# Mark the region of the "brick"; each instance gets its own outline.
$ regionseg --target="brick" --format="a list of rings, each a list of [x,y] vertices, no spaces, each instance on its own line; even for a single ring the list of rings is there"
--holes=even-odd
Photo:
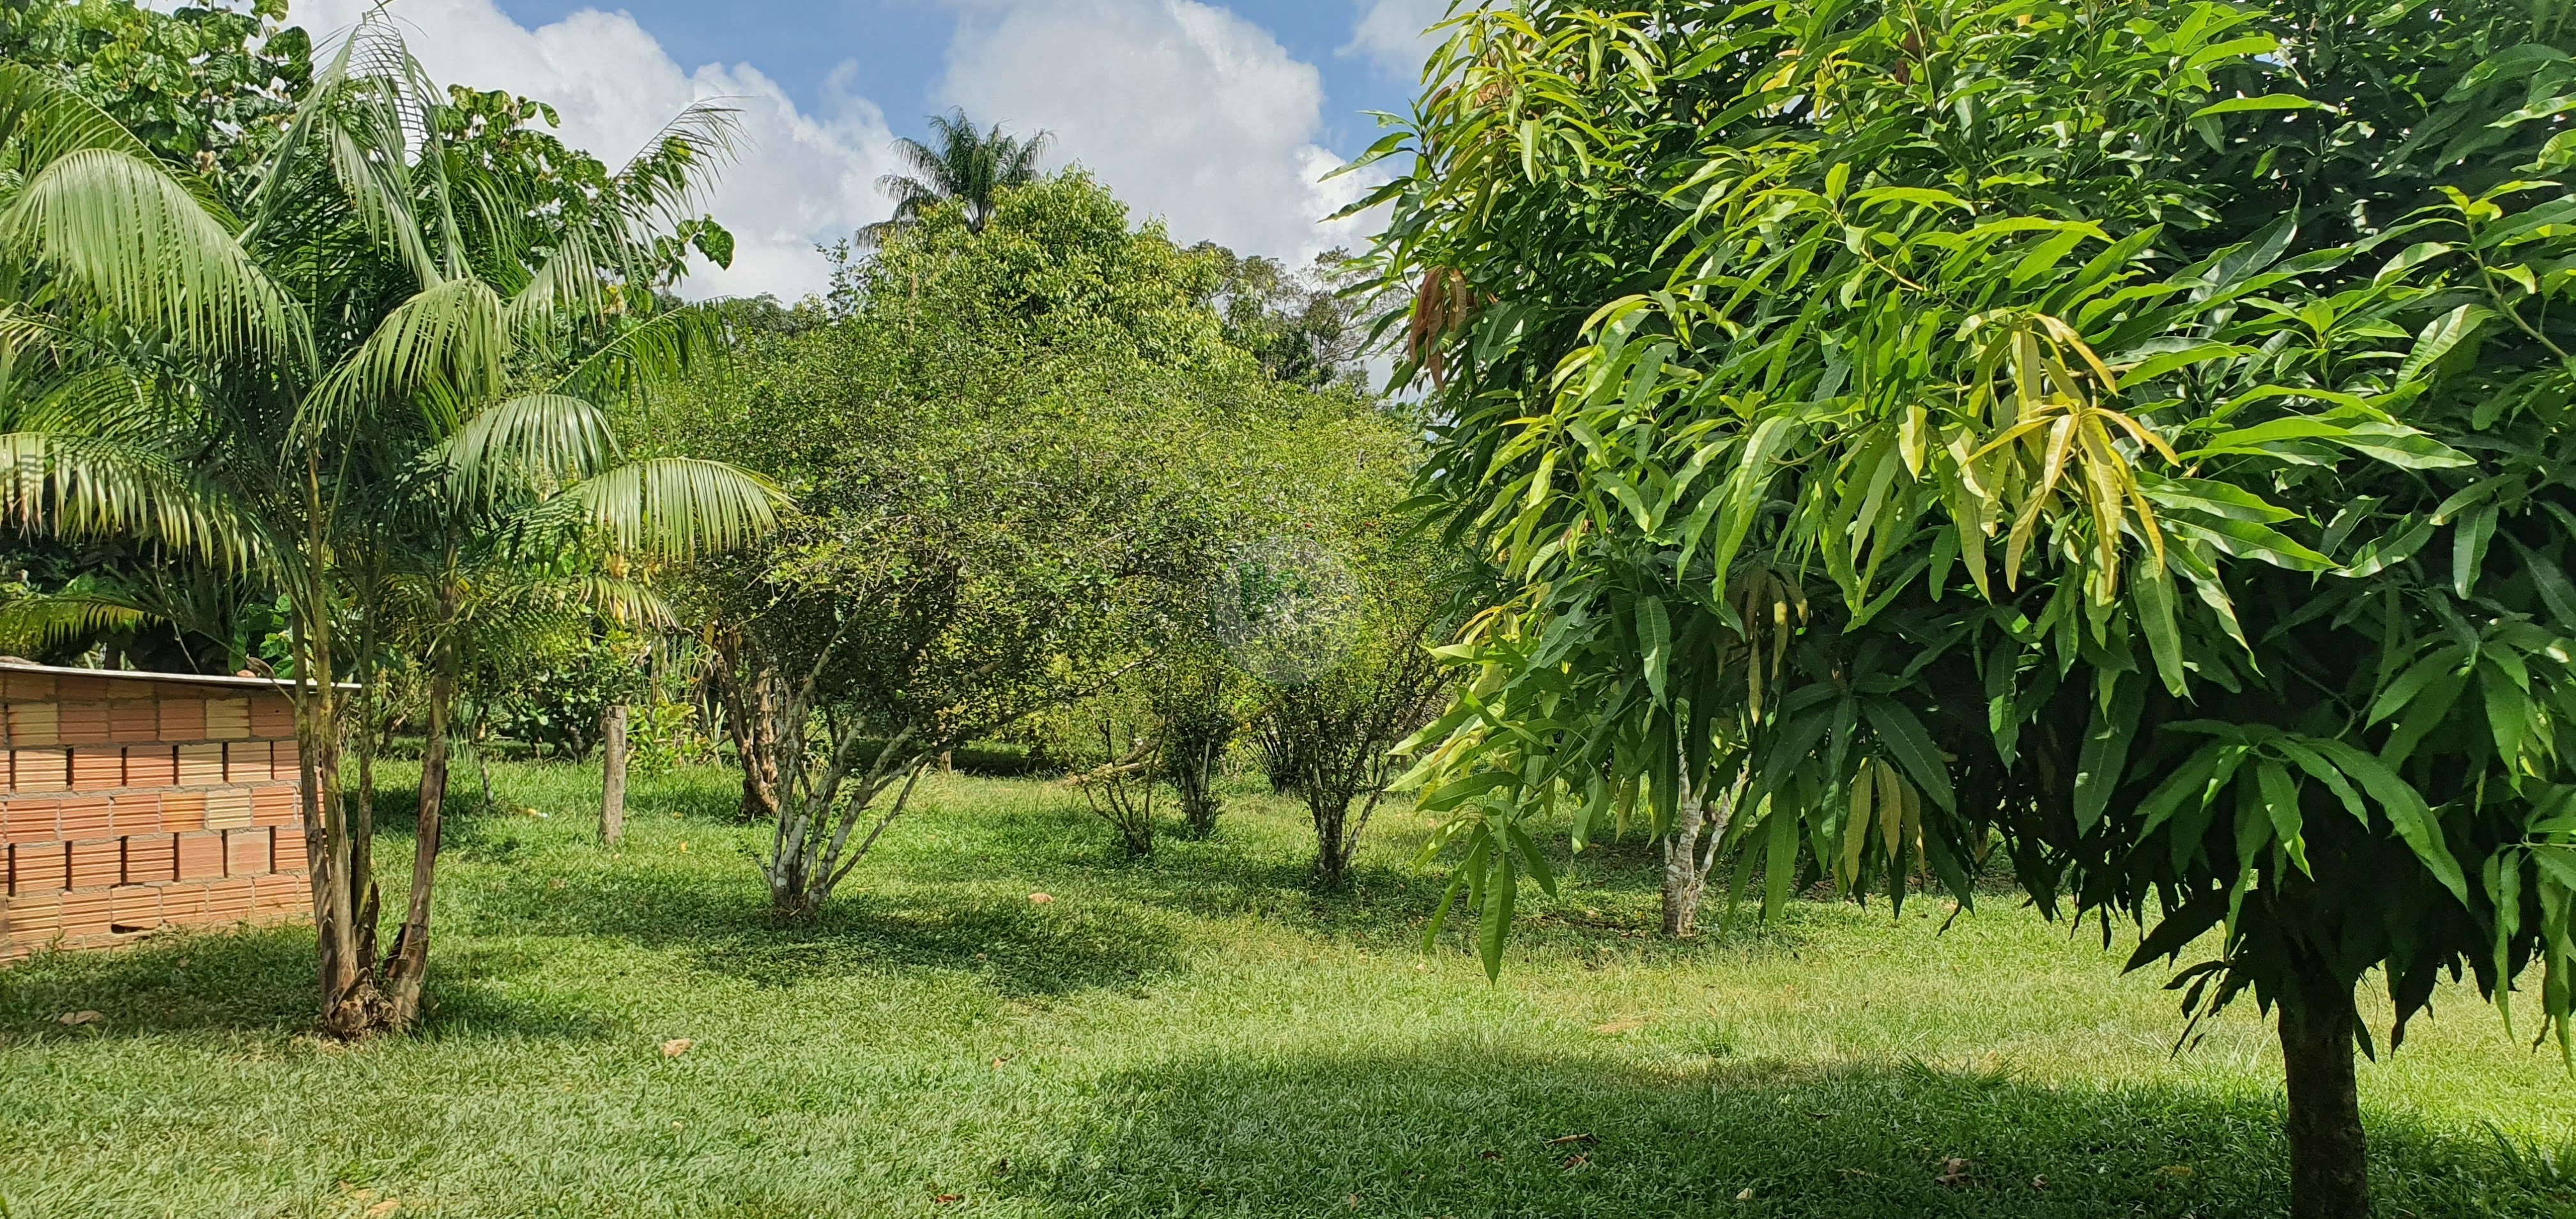
[[[205,828],[205,792],[167,792],[160,795],[161,822],[164,829],[170,832],[179,833]]]
[[[13,700],[51,701],[55,696],[56,688],[53,676],[49,674],[13,672],[0,676],[0,693]]]
[[[109,838],[73,843],[69,847],[70,865],[69,889],[84,890],[116,885],[122,882],[122,839]]]
[[[92,703],[65,703],[58,706],[58,733],[60,742],[67,745],[106,744],[110,739],[107,705]]]
[[[271,777],[272,756],[270,743],[266,741],[238,741],[225,746],[225,781],[237,784],[269,781]]]
[[[15,843],[59,840],[58,821],[60,797],[17,796],[8,799],[0,810],[0,842]]]
[[[274,870],[280,873],[304,874],[309,870],[308,839],[301,830],[280,830],[273,836]]]
[[[112,833],[120,836],[161,834],[167,827],[163,826],[160,795],[149,792],[121,791],[110,796]]]
[[[259,878],[255,882],[255,907],[267,911],[293,911],[309,908],[311,900],[310,882],[303,876],[273,875]]]
[[[61,920],[60,933],[65,939],[74,941],[107,935],[110,927],[111,901],[108,890],[101,889],[89,892],[66,893],[61,900]]]
[[[283,784],[272,784],[255,788],[251,795],[254,825],[274,827],[301,827],[301,812],[297,787]]]
[[[174,750],[178,785],[185,787],[216,785],[223,782],[224,746],[218,743],[181,744]]]
[[[122,934],[145,932],[157,929],[163,922],[159,887],[148,885],[129,885],[110,890],[110,931]]]
[[[130,743],[149,742],[159,739],[157,708],[156,703],[147,699],[122,701],[112,705],[109,710],[109,727],[111,740]]]
[[[204,793],[205,805],[204,823],[208,829],[232,829],[250,827],[253,823],[252,808],[248,789],[226,788]]]
[[[193,923],[203,921],[206,907],[206,886],[182,883],[163,886],[160,891],[161,913],[165,923]]]
[[[69,790],[69,752],[58,749],[37,749],[19,748],[12,753],[12,789],[19,791],[41,792]]]
[[[216,698],[205,700],[205,737],[224,741],[249,737],[251,725],[249,701],[245,698]]]
[[[158,739],[171,742],[199,741],[205,737],[204,700],[192,697],[165,697],[158,705]]]
[[[125,839],[123,880],[128,884],[166,884],[175,879],[176,837],[168,834],[131,835]]]
[[[68,873],[68,846],[62,842],[18,843],[10,848],[10,891],[13,896],[57,892],[67,887]]]
[[[263,828],[227,830],[226,835],[226,875],[235,877],[260,875],[270,872],[273,864],[271,830]]]
[[[256,889],[250,878],[231,878],[210,884],[204,887],[205,900],[203,920],[210,923],[234,922],[246,918],[250,913],[256,898]]]
[[[127,746],[124,761],[126,786],[144,788],[173,786],[176,782],[176,761],[174,748],[166,745]]]
[[[152,699],[158,694],[158,682],[118,678],[109,680],[104,685],[104,694],[111,699],[123,701]]]
[[[181,833],[176,838],[176,876],[179,881],[199,881],[220,878],[223,874],[225,858],[224,836],[217,832]]]
[[[11,898],[5,905],[5,929],[0,931],[10,941],[22,946],[40,945],[55,938],[59,934],[61,926],[60,897],[51,894],[40,896],[20,896]]]
[[[13,747],[48,746],[62,743],[59,733],[59,707],[51,702],[15,703],[8,706],[6,716],[9,739]]]
[[[275,741],[272,745],[272,774],[275,779],[285,782],[300,782],[302,778],[300,767],[300,745],[292,738]]]
[[[72,750],[70,761],[70,780],[74,791],[107,791],[124,786],[123,765],[123,749],[89,747]]]
[[[62,798],[57,817],[57,832],[61,838],[74,841],[110,837],[114,834],[112,808],[109,797],[102,795],[82,795]]]
[[[294,706],[284,695],[264,694],[253,698],[251,710],[251,729],[254,736],[273,739],[291,739],[295,736]]]

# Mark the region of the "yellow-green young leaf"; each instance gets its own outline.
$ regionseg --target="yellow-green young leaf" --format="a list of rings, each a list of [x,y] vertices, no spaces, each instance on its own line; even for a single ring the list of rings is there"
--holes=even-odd
[[[1838,879],[1846,890],[1857,884],[1869,827],[1873,822],[1872,803],[1876,786],[1871,774],[1873,761],[1865,758],[1850,784],[1849,808],[1844,823]]]
[[[1877,794],[1882,840],[1892,869],[1901,858],[1906,804],[1901,781],[1894,767],[1880,764],[1871,768],[1876,778]]]
[[[2260,96],[2233,98],[2203,107],[2193,112],[2190,118],[2197,119],[2236,113],[2321,109],[2333,108],[2305,98],[2284,94],[2269,94]]]
[[[2418,379],[2429,367],[2474,334],[2494,315],[2486,306],[2464,303],[2426,324],[2418,336],[2414,346],[2398,368],[2395,381],[2400,384]]]

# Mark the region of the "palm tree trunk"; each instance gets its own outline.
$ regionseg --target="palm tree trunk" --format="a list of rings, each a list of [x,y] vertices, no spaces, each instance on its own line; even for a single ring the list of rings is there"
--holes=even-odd
[[[450,731],[455,688],[455,655],[452,643],[443,642],[435,647],[415,839],[415,855],[405,916],[385,977],[389,1006],[384,1025],[395,1032],[411,1028],[419,1016],[429,944],[429,927],[434,881],[443,830],[443,814],[450,769]],[[440,622],[452,621],[456,611],[453,585],[441,589]]]
[[[2292,1184],[2292,1219],[2369,1219],[2365,1133],[2358,1108],[2355,1063],[2355,1013],[2350,986],[2339,983],[2320,966],[2302,964],[2295,994],[2283,1002],[2278,1017],[2278,1031],[2284,1055]]]

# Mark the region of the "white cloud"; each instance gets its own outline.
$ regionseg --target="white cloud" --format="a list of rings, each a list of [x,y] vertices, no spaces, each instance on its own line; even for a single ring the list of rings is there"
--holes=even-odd
[[[1316,67],[1293,58],[1268,31],[1226,10],[1191,0],[984,0],[963,12],[941,94],[980,123],[1005,122],[1020,132],[1045,128],[1056,137],[1051,160],[1085,165],[1142,213],[1164,216],[1176,240],[1212,239],[1241,251],[1302,260],[1333,245],[1358,245],[1367,231],[1351,222],[1319,224],[1365,189],[1351,178],[1319,182],[1341,159],[1318,143],[1324,89]]]
[[[821,116],[803,113],[775,82],[751,66],[710,64],[686,70],[628,14],[585,9],[533,30],[520,26],[488,0],[402,0],[391,8],[414,52],[437,81],[516,93],[552,104],[564,122],[558,135],[615,167],[645,146],[667,121],[693,102],[719,99],[739,112],[743,145],[706,206],[738,239],[732,269],[701,267],[682,286],[692,296],[772,293],[791,300],[823,288],[828,267],[811,251],[889,213],[890,206],[874,189],[875,179],[890,167],[891,134],[877,106],[836,89],[836,113]],[[373,0],[298,0],[294,19],[326,42],[355,23]]]
[[[1451,0],[1360,0],[1367,5],[1355,25],[1351,42],[1340,49],[1340,54],[1364,56],[1387,77],[1409,82],[1417,80],[1430,53],[1442,40],[1425,35],[1425,30],[1447,18]]]

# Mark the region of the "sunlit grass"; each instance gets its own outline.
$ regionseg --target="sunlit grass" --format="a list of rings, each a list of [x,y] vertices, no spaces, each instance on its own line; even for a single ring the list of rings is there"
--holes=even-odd
[[[2120,977],[2096,930],[2048,926],[2000,895],[1942,931],[1949,907],[1797,904],[1782,922],[1677,945],[1651,938],[1656,900],[1645,848],[1618,844],[1570,865],[1562,898],[1537,902],[1500,986],[1488,986],[1457,934],[1425,954],[1420,931],[1440,882],[1406,867],[1426,823],[1407,812],[1381,817],[1352,894],[1321,899],[1307,890],[1305,830],[1292,805],[1243,791],[1212,842],[1167,838],[1151,861],[1126,861],[1073,794],[1039,782],[943,779],[816,925],[775,927],[748,857],[759,832],[727,822],[739,789],[724,771],[640,777],[627,847],[613,858],[592,841],[595,772],[514,764],[496,771],[505,812],[471,813],[450,829],[426,1035],[347,1049],[309,1038],[310,932],[180,936],[116,954],[45,957],[0,974],[0,1196],[11,1219],[112,1216],[1507,1215],[2252,1215],[2285,1208],[2276,1075],[2268,1031],[2249,1006],[2176,1055],[2176,1005],[2155,976]],[[2383,1214],[2576,1214],[2576,1105],[2559,1059],[2505,1037],[2493,1012],[2463,992],[2362,1078]],[[105,1015],[84,1029],[55,1023],[74,1009]]]

